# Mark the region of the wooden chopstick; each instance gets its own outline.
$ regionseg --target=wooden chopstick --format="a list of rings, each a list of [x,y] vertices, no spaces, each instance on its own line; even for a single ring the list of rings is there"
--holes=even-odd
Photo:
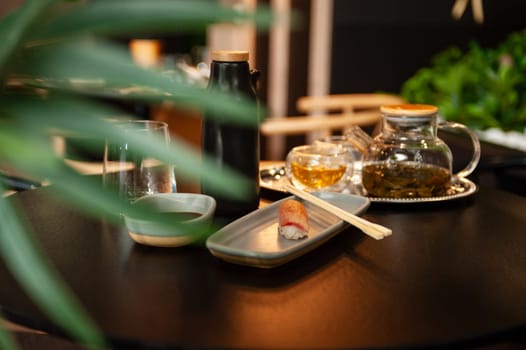
[[[363,231],[367,235],[377,240],[382,239],[392,234],[392,230],[388,228],[368,221],[360,217],[350,213],[315,196],[309,193],[299,189],[291,185],[285,185],[285,190],[321,208],[326,210]]]

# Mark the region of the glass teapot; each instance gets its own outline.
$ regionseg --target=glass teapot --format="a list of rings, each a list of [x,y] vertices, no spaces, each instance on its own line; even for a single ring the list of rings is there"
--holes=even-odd
[[[476,167],[480,158],[480,145],[477,135],[463,124],[442,121],[439,125],[437,116],[438,108],[432,105],[410,104],[381,106],[381,132],[376,137],[372,138],[357,126],[350,127],[346,133],[348,140],[363,154],[362,177],[362,185],[368,196],[373,197],[398,198],[417,198],[441,196],[448,195],[455,178],[468,176]],[[456,174],[452,174],[452,152],[446,143],[437,137],[437,128],[446,128],[459,129],[468,134],[473,144],[473,155],[467,166]]]

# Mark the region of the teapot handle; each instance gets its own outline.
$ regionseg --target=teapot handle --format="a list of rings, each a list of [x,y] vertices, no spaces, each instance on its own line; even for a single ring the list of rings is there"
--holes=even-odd
[[[481,153],[480,142],[477,135],[473,131],[463,124],[454,122],[440,122],[438,126],[439,129],[459,129],[466,133],[470,138],[472,142],[473,149],[473,153],[471,161],[460,171],[453,175],[453,177],[458,178],[464,178],[470,175],[474,171],[478,164],[480,159]]]

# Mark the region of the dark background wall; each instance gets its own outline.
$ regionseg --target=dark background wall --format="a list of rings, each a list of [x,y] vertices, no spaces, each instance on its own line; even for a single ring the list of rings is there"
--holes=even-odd
[[[526,28],[526,0],[482,0],[485,19],[483,24],[475,23],[471,7],[471,0],[460,20],[453,19],[451,12],[455,0],[334,0],[332,43],[331,78],[330,94],[350,93],[385,92],[399,94],[403,83],[421,68],[430,65],[432,56],[453,45],[465,50],[471,41],[475,40],[484,47],[495,47],[512,32]],[[310,0],[291,0],[292,7],[302,16],[302,24],[291,32],[288,110],[288,115],[297,115],[296,99],[307,94],[308,43],[310,28]],[[268,47],[268,35],[262,32],[258,38],[258,68],[262,70],[263,76],[260,92],[261,101],[266,104],[267,96],[267,83],[265,75]],[[287,137],[287,143],[289,148],[304,141],[296,137]],[[268,0],[259,0],[267,5]],[[263,138],[263,145],[267,141]]]
[[[342,93],[383,91],[399,93],[401,85],[420,68],[429,65],[432,56],[452,45],[465,49],[470,41],[477,40],[481,45],[492,47],[513,31],[526,28],[526,0],[483,0],[485,22],[481,25],[474,22],[470,3],[460,21],[452,19],[451,12],[455,0],[335,0],[332,51],[331,93]]]

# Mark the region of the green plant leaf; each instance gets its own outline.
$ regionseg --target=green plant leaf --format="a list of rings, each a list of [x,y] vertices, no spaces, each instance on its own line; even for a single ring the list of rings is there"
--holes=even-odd
[[[206,155],[202,155],[188,144],[173,137],[170,146],[166,147],[164,140],[136,135],[124,135],[119,128],[107,119],[112,117],[111,110],[100,106],[97,104],[70,96],[53,98],[37,99],[29,97],[19,97],[15,99],[0,100],[2,111],[13,118],[14,122],[21,126],[14,131],[21,130],[26,126],[31,126],[31,129],[46,133],[55,130],[66,134],[81,135],[101,140],[113,140],[124,144],[128,142],[136,145],[139,150],[148,150],[149,154],[169,164],[174,164],[177,168],[180,175],[190,179],[199,178],[220,193],[235,198],[243,198],[249,190],[250,184],[248,180],[233,170],[223,167],[217,167],[214,161]],[[45,165],[30,158],[32,154],[27,154],[18,161],[26,160],[28,166]],[[35,136],[25,135],[26,138]],[[21,149],[19,144],[16,149]],[[38,171],[35,167],[32,171]],[[24,137],[23,133],[20,137]]]
[[[40,15],[54,0],[37,0],[35,1],[26,1],[17,11],[13,11],[0,21],[0,36],[2,44],[0,47],[0,78],[4,78],[12,60],[14,52],[20,47],[22,40],[34,24],[39,18]]]
[[[17,67],[17,75],[24,77],[32,77],[23,81],[37,86],[102,97],[115,100],[122,99],[142,100],[150,103],[155,102],[174,101],[179,105],[192,107],[199,106],[201,111],[212,110],[226,122],[256,126],[260,121],[258,117],[258,108],[253,102],[242,96],[235,96],[215,91],[211,91],[198,86],[174,79],[156,70],[140,68],[133,63],[129,54],[125,49],[107,42],[87,40],[78,41],[32,48],[26,50],[24,58]]]
[[[238,11],[221,6],[216,1],[191,0],[152,0],[148,1],[136,0],[113,0],[95,1],[91,0],[67,7],[65,12],[63,6],[51,13],[52,19],[43,24],[42,28],[31,38],[37,41],[81,35],[87,33],[101,35],[124,35],[128,37],[150,35],[154,35],[158,33],[174,32],[197,31],[203,32],[207,25],[216,22],[250,22],[261,28],[268,28],[273,22],[272,12],[260,6],[257,12]]]
[[[15,341],[13,336],[2,326],[1,321],[0,322],[0,349],[7,350],[18,350],[18,347]],[[2,315],[0,312],[0,321],[2,319]]]
[[[524,53],[526,53],[526,31],[520,31],[509,35],[497,48],[483,48],[475,42],[471,43],[466,53],[457,48],[450,48],[438,54],[433,58],[431,66],[422,68],[402,85],[401,95],[410,102],[436,104],[440,109],[441,113],[449,120],[455,120],[477,129],[496,127],[506,130],[524,131],[523,107],[525,103],[526,79]]]
[[[62,281],[58,274],[42,254],[37,242],[29,235],[30,229],[22,220],[22,211],[15,207],[15,202],[6,198],[0,198],[0,250],[7,265],[27,293],[54,321],[83,342],[96,347],[103,347],[105,342],[97,328],[84,311],[82,307],[70,290]],[[0,188],[3,193],[4,188]]]
[[[244,13],[219,7],[214,1],[142,0],[85,0],[77,1],[45,0],[27,0],[19,8],[0,20],[0,78],[3,90],[0,96],[0,159],[25,174],[51,181],[54,194],[92,215],[99,216],[105,213],[127,213],[141,217],[155,217],[148,210],[133,208],[102,187],[98,179],[76,173],[54,154],[48,137],[55,132],[119,139],[119,134],[103,119],[115,115],[92,102],[91,98],[143,101],[149,103],[173,101],[179,106],[199,106],[203,112],[212,111],[225,121],[256,126],[256,107],[242,98],[205,90],[174,78],[155,70],[145,70],[134,65],[126,49],[109,43],[95,40],[96,35],[167,34],[184,31],[204,31],[204,25],[218,21],[250,21],[260,28],[270,25],[274,20],[273,14],[265,8],[253,13]],[[41,252],[21,209],[16,207],[16,196],[11,199],[0,199],[0,251],[8,267],[31,297],[53,321],[74,337],[85,343],[97,346],[103,344],[102,336]],[[227,193],[239,194],[241,179],[229,171],[221,177],[205,156],[204,165],[197,165],[198,154],[180,140],[174,140],[174,145],[170,150],[160,147],[157,154],[159,158],[175,162],[187,176],[199,176],[211,181]],[[37,95],[26,95],[16,84],[36,87]],[[136,140],[149,149],[155,149],[161,144],[154,140]],[[7,336],[0,334],[0,347],[11,346]],[[113,223],[119,224],[118,218],[110,216]]]
[[[126,200],[119,197],[117,193],[102,185],[101,177],[95,176],[86,176],[78,173],[65,164],[63,160],[55,155],[46,137],[34,134],[30,137],[16,129],[1,129],[0,134],[0,146],[4,149],[17,149],[18,153],[6,152],[0,153],[3,159],[7,160],[14,167],[23,173],[30,173],[51,183],[53,190],[51,194],[70,203],[83,212],[97,218],[105,218],[108,222],[118,226],[122,225],[121,214],[132,216],[137,218],[154,220],[167,227],[177,231],[200,236],[207,236],[212,228],[201,225],[189,225],[181,224],[176,217],[167,219],[159,215],[155,210],[132,205]]]

